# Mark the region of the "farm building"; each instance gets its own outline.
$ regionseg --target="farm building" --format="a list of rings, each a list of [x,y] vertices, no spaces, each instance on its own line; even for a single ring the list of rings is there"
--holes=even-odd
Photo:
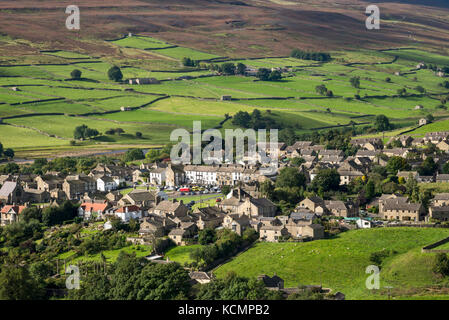
[[[133,85],[134,84],[140,85],[149,84],[160,84],[160,81],[155,78],[138,78],[134,79],[129,79],[129,84]]]
[[[420,126],[425,125],[428,123],[427,119],[423,118],[419,119],[419,124]]]

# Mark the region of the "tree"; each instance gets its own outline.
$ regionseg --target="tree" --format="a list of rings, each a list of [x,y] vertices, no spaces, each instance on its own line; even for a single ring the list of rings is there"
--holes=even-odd
[[[38,261],[32,264],[31,263],[29,270],[31,277],[35,279],[38,283],[44,283],[45,279],[53,275],[54,267],[50,262],[42,261]]]
[[[248,112],[244,111],[238,111],[234,116],[232,120],[232,124],[245,128],[249,128],[251,120],[251,117]]]
[[[444,174],[449,174],[449,162],[446,162],[443,166],[442,170]]]
[[[164,300],[185,299],[188,295],[190,288],[190,278],[187,271],[183,267],[176,263],[164,264],[147,263],[145,266],[137,277],[134,287],[137,292],[136,297],[137,300]]]
[[[434,121],[434,118],[432,114],[428,114],[426,117],[427,122],[430,123]]]
[[[291,167],[285,167],[281,169],[279,174],[276,180],[276,187],[279,188],[284,188],[284,187],[288,188],[305,186],[306,178],[304,174],[299,172],[297,168]]]
[[[259,80],[264,81],[268,81],[271,73],[270,70],[269,70],[265,68],[259,68],[257,73],[256,76]]]
[[[407,92],[406,88],[402,88],[397,90],[398,95],[403,96],[404,96],[408,93]]]
[[[269,76],[269,80],[272,81],[277,81],[281,79],[282,77],[282,75],[280,71],[276,70],[275,70],[271,72]]]
[[[214,229],[210,228],[206,228],[198,232],[198,240],[199,244],[204,245],[211,244],[209,243],[214,243],[216,240],[216,233]]]
[[[74,79],[80,79],[82,74],[82,72],[80,70],[76,69],[74,69],[71,73],[71,78]]]
[[[445,87],[443,88],[449,89],[449,81],[444,81],[444,82],[439,85],[443,87]]]
[[[246,70],[246,65],[242,63],[238,63],[236,67],[236,72],[237,74],[244,75]]]
[[[136,149],[130,149],[127,151],[126,152],[124,156],[124,161],[127,162],[138,160],[145,159],[145,156],[142,149],[138,148],[134,148]]]
[[[40,208],[32,206],[34,207],[25,208],[21,213],[19,216],[19,221],[22,221],[27,223],[31,221],[32,219],[36,220],[40,222],[42,221],[42,212]]]
[[[365,195],[366,199],[371,200],[375,195],[376,194],[375,189],[375,184],[373,180],[369,179],[366,185],[365,186]]]
[[[293,129],[289,127],[289,128],[282,129],[279,133],[279,138],[280,140],[288,145],[290,145],[294,144],[297,140],[298,136],[297,135]]]
[[[223,63],[222,66],[222,70],[224,74],[229,75],[234,75],[236,70],[236,68],[234,64],[229,62],[227,63]]]
[[[422,176],[430,176],[434,174],[438,168],[438,164],[436,164],[433,158],[434,157],[427,157],[418,169],[418,173]]]
[[[274,190],[275,188],[273,184],[270,180],[265,180],[260,186],[260,191],[263,196],[269,199],[272,199],[273,197]]]
[[[4,156],[11,159],[14,158],[15,154],[13,150],[14,149],[8,148],[3,152],[3,154]]]
[[[44,295],[44,287],[31,276],[27,267],[14,264],[2,265],[0,276],[0,300],[33,300],[42,299]]]
[[[112,66],[108,71],[108,78],[111,80],[118,82],[122,80],[123,76],[123,75],[119,67],[115,66]]]
[[[100,274],[96,273],[88,272],[87,276],[83,280],[79,290],[69,290],[68,298],[72,300],[97,300],[95,301],[104,300],[108,300],[111,289],[111,284],[108,275],[101,273]]]
[[[317,93],[321,95],[325,95],[326,94],[328,90],[324,84],[322,84],[317,86],[316,85],[315,89]]]
[[[140,132],[136,132],[135,134],[137,138],[140,138],[138,139],[142,138],[142,133]]]
[[[234,273],[230,272],[222,279],[218,279],[201,286],[197,298],[200,300],[254,300],[283,299],[281,293],[277,291],[268,290],[262,281],[255,279],[250,279],[238,276]]]
[[[384,115],[377,115],[375,119],[375,124],[374,126],[377,131],[386,131],[391,129],[392,127],[389,121],[388,117],[387,117]]]
[[[73,220],[78,214],[77,207],[67,200],[62,204],[58,207],[46,207],[42,212],[42,222],[47,226],[51,226],[61,224],[66,221]]]
[[[356,88],[360,88],[360,77],[352,77],[351,79],[350,77],[350,82],[353,87]]]
[[[446,253],[437,253],[435,257],[433,269],[434,272],[441,275],[446,276],[449,274],[449,259]]]
[[[293,49],[290,56],[299,59],[307,60],[322,61],[330,61],[332,56],[328,53],[316,52],[309,52],[297,49]]]
[[[426,89],[421,86],[418,86],[414,89],[420,93],[425,93],[426,91]]]
[[[224,196],[228,195],[231,191],[231,187],[227,185],[223,185],[225,186],[222,186],[221,191]]]
[[[81,139],[83,140],[88,138],[92,138],[99,135],[99,134],[98,130],[89,128],[89,127],[84,124],[83,125],[76,127],[74,131],[74,139]]]
[[[406,159],[403,158],[398,156],[392,156],[388,161],[386,167],[387,171],[391,173],[392,174],[396,175],[398,171],[406,171],[410,169],[411,168]]]
[[[116,134],[120,135],[126,132],[121,128],[116,128],[115,131]]]
[[[182,60],[182,64],[185,66],[187,66],[191,67],[195,66],[195,61],[188,57],[184,57]]]
[[[336,169],[323,169],[319,170],[313,181],[312,185],[315,190],[321,190],[325,192],[333,190],[338,190],[340,185],[340,176]]]
[[[10,162],[5,165],[1,167],[0,168],[0,173],[5,174],[12,174],[17,173],[21,170],[20,169],[19,165],[13,162]]]

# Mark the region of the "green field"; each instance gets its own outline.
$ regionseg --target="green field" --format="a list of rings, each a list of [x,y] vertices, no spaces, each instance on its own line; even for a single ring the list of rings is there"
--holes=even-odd
[[[165,257],[169,257],[169,260],[177,262],[181,264],[183,266],[185,262],[189,263],[193,262],[189,255],[194,249],[201,247],[201,245],[191,245],[189,246],[178,246],[173,248],[169,250],[165,253]]]
[[[334,239],[313,241],[304,243],[259,243],[255,246],[214,271],[218,277],[223,277],[228,271],[233,271],[240,275],[250,277],[256,277],[261,274],[273,275],[275,273],[285,280],[285,287],[294,287],[300,284],[307,285],[322,283],[323,287],[328,287],[346,294],[347,299],[386,299],[385,293],[382,287],[389,286],[395,287],[397,296],[404,298],[415,295],[433,285],[446,284],[446,280],[441,280],[432,273],[431,268],[434,254],[421,253],[421,247],[449,236],[449,230],[445,229],[419,228],[379,228],[373,229],[348,231],[339,235]],[[373,264],[369,259],[371,253],[385,249],[391,249],[398,252],[383,261],[380,274],[380,292],[374,292],[366,289],[365,282],[368,276],[365,272],[366,267]]]
[[[179,127],[191,128],[193,120],[201,121],[203,129],[217,127],[226,114],[232,115],[240,111],[252,112],[256,108],[268,113],[280,123],[287,124],[299,134],[345,125],[353,122],[357,125],[371,125],[376,115],[386,115],[396,127],[392,132],[366,134],[362,136],[384,136],[385,140],[415,126],[419,120],[431,112],[437,120],[410,133],[422,137],[426,132],[445,130],[449,127],[449,112],[440,106],[440,98],[448,95],[449,91],[440,85],[445,80],[438,77],[430,70],[414,70],[418,61],[443,65],[449,62],[449,57],[416,49],[383,51],[359,50],[332,53],[334,59],[327,63],[289,58],[268,58],[229,60],[234,63],[240,62],[255,68],[288,67],[281,81],[259,81],[256,77],[232,76],[220,76],[206,68],[182,66],[181,60],[186,56],[199,61],[216,58],[217,54],[179,46],[151,37],[135,35],[106,43],[122,52],[137,57],[118,60],[89,54],[84,51],[42,51],[38,56],[48,62],[32,65],[0,66],[0,118],[19,116],[14,119],[3,119],[4,123],[25,126],[21,129],[2,126],[1,142],[8,147],[19,150],[21,155],[39,154],[41,149],[53,146],[55,153],[70,149],[69,142],[77,125],[85,124],[103,133],[110,128],[121,127],[126,133],[119,136],[102,135],[91,141],[78,142],[77,151],[97,144],[99,148],[132,145],[156,146],[166,143],[172,130]],[[145,85],[128,85],[127,78],[154,77],[163,81],[159,84]],[[109,79],[106,72],[114,65],[121,66],[124,82],[118,83]],[[320,96],[316,91],[316,87],[323,84],[333,92],[333,97]],[[82,72],[82,80],[70,80],[70,74],[76,68]],[[360,88],[354,88],[349,81],[354,76],[360,77]],[[140,110],[112,113],[122,107],[140,107]],[[397,91],[403,88],[412,96],[398,97]],[[232,95],[232,101],[219,101],[223,95]],[[417,86],[426,89],[426,94],[418,95]],[[226,121],[223,128],[233,128],[231,121]],[[79,118],[67,116],[93,114],[89,117]],[[150,104],[162,95],[169,98]],[[135,137],[135,132],[143,132],[142,140]],[[194,77],[189,80],[174,80],[184,76]],[[42,116],[43,113],[59,113],[60,115]],[[414,110],[417,105],[423,105],[423,110]],[[37,101],[48,99],[61,99],[57,101]],[[403,75],[394,75],[399,70]],[[44,135],[54,135],[60,139]]]
[[[58,51],[43,52],[41,53],[49,55],[54,56],[65,58],[74,59],[87,59],[91,58],[87,55],[82,54],[77,52],[66,51],[62,50],[56,50]]]
[[[101,253],[105,256],[107,262],[114,263],[117,259],[120,252],[124,252],[130,254],[134,254],[138,257],[144,257],[150,255],[153,251],[151,246],[145,245],[131,245],[120,249],[110,250],[106,250],[96,254],[90,255],[85,255],[76,257],[70,260],[70,264],[75,265],[84,262],[101,262]],[[75,255],[75,251],[69,251],[58,255],[56,258],[62,260],[71,258]],[[64,265],[60,263],[61,271],[62,273],[64,269]]]

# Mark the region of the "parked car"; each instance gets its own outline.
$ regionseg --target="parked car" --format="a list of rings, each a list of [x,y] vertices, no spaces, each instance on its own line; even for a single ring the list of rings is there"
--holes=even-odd
[[[217,202],[221,202],[221,198],[217,198],[216,201]]]

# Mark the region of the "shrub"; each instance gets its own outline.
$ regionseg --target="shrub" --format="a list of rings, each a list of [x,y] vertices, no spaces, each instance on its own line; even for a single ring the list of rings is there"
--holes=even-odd
[[[446,276],[449,274],[449,259],[446,253],[438,253],[435,257],[433,269],[434,272],[441,275]]]
[[[115,66],[114,66],[108,70],[108,78],[111,80],[118,82],[122,80],[123,76],[123,75],[119,67]]]
[[[71,73],[71,78],[74,79],[80,79],[82,74],[82,72],[80,70],[76,69],[74,69]]]

